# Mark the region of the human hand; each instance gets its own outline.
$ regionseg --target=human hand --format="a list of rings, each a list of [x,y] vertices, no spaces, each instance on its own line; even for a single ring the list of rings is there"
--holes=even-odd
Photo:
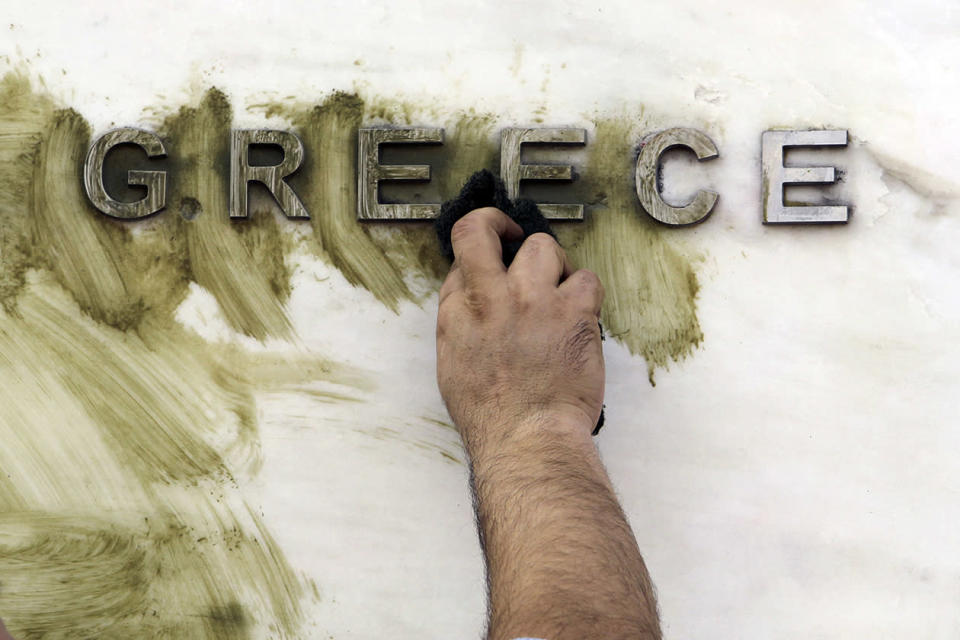
[[[468,213],[454,225],[451,236],[456,259],[441,289],[437,328],[437,374],[441,395],[471,454],[489,442],[499,442],[515,433],[545,430],[569,430],[588,439],[603,406],[604,369],[598,316],[604,289],[596,275],[586,270],[573,271],[562,248],[546,233],[531,234],[524,242],[508,270],[502,262],[501,239],[515,240],[523,237],[522,229],[501,211],[488,207]]]
[[[15,640],[9,634],[1,618],[0,621],[0,640]]]

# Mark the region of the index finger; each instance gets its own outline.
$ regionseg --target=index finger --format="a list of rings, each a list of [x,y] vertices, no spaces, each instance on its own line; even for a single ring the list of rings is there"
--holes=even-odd
[[[485,207],[470,212],[455,223],[451,232],[451,241],[457,268],[461,270],[464,286],[470,287],[481,281],[506,273],[502,255],[502,239],[515,240],[523,237],[523,232],[520,226],[500,210],[492,207]]]

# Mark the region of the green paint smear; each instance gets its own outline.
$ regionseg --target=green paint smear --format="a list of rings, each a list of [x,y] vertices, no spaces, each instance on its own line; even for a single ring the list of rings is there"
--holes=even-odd
[[[607,296],[602,315],[608,333],[646,361],[651,385],[656,371],[691,354],[704,338],[697,318],[696,297],[699,287],[692,261],[679,250],[675,230],[656,223],[642,210],[632,181],[638,144],[647,125],[642,111],[634,115],[598,119],[581,177],[569,191],[587,205],[585,222],[553,225],[576,266],[593,269],[605,284]],[[265,102],[254,108],[289,119],[308,150],[303,176],[294,184],[312,215],[314,237],[323,256],[343,272],[352,284],[366,288],[394,311],[401,300],[420,301],[408,284],[412,276],[421,278],[432,291],[442,279],[448,266],[440,258],[431,224],[412,222],[361,224],[356,219],[356,144],[358,127],[380,124],[405,125],[442,117],[425,107],[380,98],[365,104],[358,95],[337,93],[315,106]],[[442,198],[453,197],[471,174],[482,168],[499,171],[498,117],[464,111],[444,120],[445,143],[431,164],[432,179],[436,181]]]
[[[85,315],[52,275],[32,271],[19,298],[17,315],[0,314],[0,438],[6,444],[0,454],[0,513],[17,525],[60,517],[73,524],[96,518],[96,535],[68,536],[77,553],[112,532],[102,554],[146,554],[146,558],[110,570],[101,580],[85,579],[85,565],[57,551],[56,527],[22,535],[14,545],[0,536],[0,608],[17,638],[86,637],[242,637],[222,614],[243,607],[243,628],[268,628],[275,637],[298,637],[303,615],[300,603],[309,588],[288,563],[259,518],[242,503],[236,476],[256,473],[260,463],[253,391],[290,391],[314,379],[349,383],[357,374],[310,356],[251,355],[233,347],[210,345],[174,325],[155,322],[136,331],[123,332]],[[151,586],[140,600],[123,597],[134,579]],[[70,588],[46,590],[42,577],[47,570]],[[24,547],[51,554],[41,561],[24,552]],[[82,616],[73,603],[87,601]],[[20,587],[37,580],[35,589]]]
[[[284,259],[293,243],[281,220],[257,212],[249,222],[232,224],[226,216],[225,167],[231,109],[222,93],[213,90],[164,121],[174,180],[170,201],[190,206],[189,216],[176,215],[176,210],[133,224],[112,220],[92,210],[83,193],[80,170],[92,133],[84,118],[33,89],[25,73],[10,72],[0,80],[0,439],[0,613],[17,638],[185,638],[302,637],[302,602],[314,588],[291,567],[257,514],[244,504],[238,480],[256,473],[261,463],[254,393],[294,390],[322,380],[363,389],[370,387],[362,374],[312,354],[272,355],[208,343],[178,325],[173,316],[193,281],[214,294],[232,328],[259,339],[293,336],[283,305],[291,289]]]
[[[284,117],[302,140],[307,151],[303,165],[290,182],[310,213],[313,233],[308,239],[316,254],[339,269],[350,283],[368,290],[389,309],[396,312],[401,301],[420,302],[438,288],[449,266],[440,254],[432,224],[412,221],[361,223],[356,220],[357,140],[359,127],[377,124],[406,125],[438,118],[441,114],[408,102],[380,99],[365,101],[357,94],[337,92],[316,104],[265,102],[250,107],[267,115]],[[457,113],[445,121],[446,140],[431,171],[443,197],[452,197],[471,174],[482,168],[498,171],[497,119],[492,115],[472,112]]]
[[[441,197],[452,197],[471,173],[481,168],[498,171],[498,116],[471,112],[441,114],[410,102],[335,93],[312,105],[290,101],[258,105],[267,115],[284,117],[305,143],[307,159],[291,182],[312,215],[308,225],[285,220],[273,210],[255,209],[248,220],[234,221],[228,217],[228,156],[232,109],[227,96],[215,89],[164,118],[158,130],[168,147],[169,192],[166,212],[135,224],[113,220],[94,211],[83,193],[80,171],[92,132],[83,117],[33,88],[25,73],[12,71],[0,79],[0,442],[0,610],[17,638],[244,638],[263,633],[284,639],[302,636],[303,602],[317,587],[296,575],[258,516],[243,501],[238,484],[261,466],[254,392],[281,390],[310,393],[310,381],[322,380],[369,390],[364,375],[311,354],[279,357],[208,343],[179,326],[173,316],[194,282],[214,296],[230,328],[259,340],[296,338],[285,308],[291,276],[286,260],[301,243],[391,310],[430,298],[446,273],[431,224],[356,222],[356,138],[360,125],[444,123],[446,138],[432,169]],[[690,354],[703,338],[696,316],[697,278],[671,233],[642,213],[630,179],[643,120],[641,116],[598,120],[581,178],[572,189],[588,205],[586,222],[555,226],[575,264],[596,270],[607,289],[603,320],[609,334],[646,360],[651,383],[655,370]],[[410,443],[452,461],[459,460],[444,444],[423,440]],[[321,393],[328,402],[353,402],[351,394]]]
[[[161,513],[132,522],[120,517],[91,516],[81,513],[52,514],[32,511],[14,511],[0,514],[0,601],[11,632],[20,640],[94,638],[213,638],[227,640],[251,637],[252,621],[250,610],[267,609],[275,616],[267,628],[272,636],[297,637],[290,623],[303,616],[299,603],[306,587],[287,577],[290,567],[278,556],[275,542],[254,526],[252,533],[246,533],[242,515],[227,521],[189,523],[169,513]]]
[[[587,207],[586,219],[582,224],[556,225],[560,241],[575,265],[595,271],[605,286],[606,295],[601,316],[607,333],[646,360],[649,380],[653,385],[655,371],[689,355],[704,338],[697,317],[696,298],[699,286],[691,261],[678,250],[669,236],[678,232],[656,222],[642,210],[631,179],[636,163],[635,145],[645,129],[642,114],[634,117],[617,117],[597,120],[580,191],[586,194],[584,201],[598,203]]]
[[[228,323],[237,330],[261,340],[267,337],[289,337],[293,331],[282,305],[289,293],[289,274],[284,265],[285,246],[273,215],[255,212],[245,221],[231,220],[228,215],[229,151],[232,111],[226,96],[218,90],[210,89],[197,107],[182,107],[178,113],[166,119],[159,133],[169,145],[173,179],[169,201],[174,210],[180,210],[182,216],[165,215],[185,237],[189,278],[211,292],[217,300]]]

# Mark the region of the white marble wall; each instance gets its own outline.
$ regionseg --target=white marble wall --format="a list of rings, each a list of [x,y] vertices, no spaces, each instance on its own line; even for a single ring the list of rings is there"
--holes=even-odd
[[[695,170],[681,163],[666,168],[669,188],[683,192],[683,176],[714,185],[722,199],[708,222],[677,232],[690,255],[700,255],[698,312],[705,339],[692,356],[647,382],[646,364],[608,340],[608,424],[598,441],[657,585],[666,638],[956,638],[960,633],[960,468],[956,465],[960,316],[959,199],[960,10],[955,2],[685,2],[369,3],[5,3],[0,54],[44,77],[50,90],[89,118],[96,130],[144,121],[143,107],[188,102],[197,87],[221,86],[235,101],[238,125],[257,125],[261,117],[241,107],[267,97],[317,98],[337,88],[434,101],[441,112],[472,106],[524,123],[545,106],[547,123],[588,124],[593,116],[643,105],[657,123],[701,128],[718,143],[721,158]],[[433,299],[393,314],[327,264],[302,257],[289,310],[307,347],[370,371],[378,384],[362,402],[338,406],[295,394],[262,396],[258,403],[265,467],[245,488],[293,564],[318,583],[321,596],[310,611],[309,638],[477,637],[483,618],[482,573],[464,467],[435,453],[438,446],[461,458],[455,434],[424,419],[446,417],[433,381]],[[774,126],[847,128],[852,144],[830,157],[847,168],[842,197],[854,207],[848,226],[773,228],[760,225],[760,132]],[[212,297],[197,288],[179,316],[209,339],[236,339],[219,320]]]

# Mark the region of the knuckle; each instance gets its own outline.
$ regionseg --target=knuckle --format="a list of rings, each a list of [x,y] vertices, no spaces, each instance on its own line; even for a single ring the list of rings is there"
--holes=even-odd
[[[451,230],[451,237],[460,240],[475,233],[481,228],[489,224],[492,217],[505,215],[500,210],[493,207],[482,207],[471,211],[456,221]]]
[[[473,234],[477,227],[477,219],[468,214],[455,222],[451,230],[451,238],[456,241],[465,239]]]
[[[469,312],[476,318],[482,318],[488,315],[492,303],[489,295],[484,291],[473,288],[465,291],[464,300],[464,305]]]
[[[537,232],[527,237],[524,244],[529,244],[530,249],[534,251],[555,251],[559,249],[559,246],[553,237],[546,233],[542,232]]]
[[[584,270],[584,277],[587,283],[586,286],[599,297],[601,301],[605,298],[605,288],[599,277],[592,271]]]
[[[492,206],[486,206],[475,209],[468,214],[475,217],[495,217],[505,215],[500,209]]]
[[[601,303],[605,295],[605,289],[599,277],[592,271],[585,269],[580,269],[569,277],[572,282],[573,288],[570,292],[579,297],[581,297],[590,301],[599,300]]]
[[[535,307],[542,294],[528,281],[519,280],[521,281],[515,281],[514,285],[510,288],[510,298],[519,311],[523,312]]]
[[[594,290],[603,291],[603,285],[599,278],[593,271],[586,269],[582,269],[577,272],[579,274],[578,277],[582,280],[584,288]]]

